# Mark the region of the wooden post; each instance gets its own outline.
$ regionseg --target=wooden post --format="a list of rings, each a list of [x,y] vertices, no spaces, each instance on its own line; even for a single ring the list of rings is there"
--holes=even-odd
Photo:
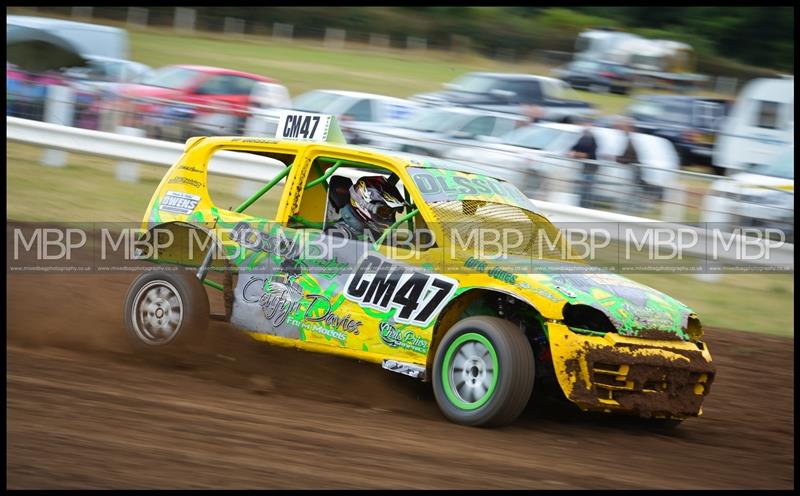
[[[326,28],[325,31],[324,46],[329,49],[343,49],[345,44],[346,31],[342,29],[330,28]]]
[[[273,39],[291,39],[293,35],[293,24],[278,23],[274,23],[273,28],[272,35]]]
[[[64,86],[53,85],[47,87],[47,92],[44,117],[45,122],[68,126],[72,126],[74,118],[75,90],[70,87]],[[45,149],[39,162],[43,165],[51,167],[66,167],[68,155],[65,150]]]
[[[92,19],[92,15],[93,7],[72,7],[72,18]]]
[[[229,17],[225,17],[224,22],[224,32],[226,35],[230,35],[238,37],[242,36],[244,32],[244,20],[236,18]]]
[[[424,51],[427,47],[427,40],[424,38],[409,36],[407,39],[407,49],[414,50],[420,50]]]
[[[149,10],[145,8],[137,7],[129,7],[128,12],[127,20],[127,24],[134,26],[146,27],[148,23]]]
[[[196,14],[196,10],[194,9],[182,7],[175,7],[174,29],[177,31],[187,31],[192,32],[195,30]]]
[[[388,35],[375,33],[370,33],[369,38],[369,43],[372,48],[380,50],[387,50],[390,46],[390,39]]]

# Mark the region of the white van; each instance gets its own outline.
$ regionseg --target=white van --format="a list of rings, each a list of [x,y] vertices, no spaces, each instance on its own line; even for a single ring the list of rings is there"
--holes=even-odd
[[[127,60],[129,56],[129,44],[127,30],[108,26],[41,17],[27,16],[7,15],[7,25],[15,25],[39,29],[54,34],[70,41],[82,55],[96,56]]]
[[[794,144],[793,121],[794,95],[794,77],[787,77],[781,78],[764,78],[756,79],[747,84],[741,92],[729,116],[723,123],[717,136],[713,154],[713,165],[730,170],[749,170],[757,166],[769,163],[775,155]]]

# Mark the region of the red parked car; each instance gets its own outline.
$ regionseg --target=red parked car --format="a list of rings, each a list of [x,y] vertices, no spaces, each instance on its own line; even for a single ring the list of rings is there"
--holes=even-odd
[[[191,122],[202,116],[213,114],[233,116],[242,121],[246,118],[252,89],[259,82],[274,83],[274,79],[255,74],[214,67],[187,65],[174,65],[160,68],[154,71],[139,84],[122,85],[117,93],[115,102],[106,106],[123,114],[118,124],[149,129],[162,129],[167,115],[182,115],[186,122]],[[183,112],[174,112],[181,108]]]

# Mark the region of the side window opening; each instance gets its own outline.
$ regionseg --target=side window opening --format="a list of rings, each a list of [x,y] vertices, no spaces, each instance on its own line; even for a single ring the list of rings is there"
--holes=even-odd
[[[491,136],[501,136],[513,130],[519,125],[523,125],[525,122],[512,119],[497,118]]]
[[[362,122],[368,122],[373,121],[372,102],[367,99],[362,99],[350,107],[347,113],[353,121]]]
[[[470,121],[465,125],[463,126],[462,131],[474,136],[485,136],[491,134],[495,123],[495,117],[484,116],[482,117],[478,117]]]
[[[205,95],[220,95],[227,94],[228,87],[227,82],[224,76],[218,75],[217,76],[213,76],[204,82],[196,89],[195,93]]]
[[[265,165],[264,169],[272,172],[263,174],[264,177],[257,181],[229,177],[209,172],[213,170],[221,170],[222,160],[221,149],[209,157],[207,180],[207,187],[209,195],[214,205],[221,209],[233,211],[250,200],[253,201],[243,209],[243,214],[269,220],[275,219],[284,189],[285,180],[295,159],[295,154],[259,152],[231,149],[224,149],[225,152],[241,153],[256,157]],[[263,195],[253,200],[253,196],[272,182],[275,182]]]
[[[389,228],[384,229],[381,237],[374,234],[364,239],[371,241],[374,239],[382,244],[391,244],[399,236],[405,240],[409,240],[412,232],[424,223],[404,186],[397,176],[387,169],[369,164],[353,162],[325,157],[318,157],[312,164],[298,211],[291,218],[289,227],[322,230],[326,228],[336,227],[338,223],[346,222],[344,216],[353,215],[350,189],[360,179],[367,176],[381,176],[397,189],[406,204],[393,213],[394,221]]]
[[[777,102],[762,100],[755,100],[757,106],[756,115],[757,120],[756,125],[757,127],[767,129],[779,129],[778,116],[779,103]]]

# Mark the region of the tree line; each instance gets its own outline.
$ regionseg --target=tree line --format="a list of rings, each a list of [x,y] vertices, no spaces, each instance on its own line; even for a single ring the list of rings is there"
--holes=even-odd
[[[432,47],[449,47],[455,34],[470,40],[472,49],[489,56],[496,56],[500,50],[513,51],[517,57],[525,57],[537,50],[572,52],[577,34],[587,28],[603,26],[624,30],[650,38],[663,38],[690,43],[698,56],[698,70],[721,75],[744,70],[731,62],[786,72],[794,71],[794,7],[767,6],[760,7],[694,7],[690,6],[650,7],[627,6],[609,7],[582,6],[569,8],[549,7],[456,7],[452,6],[420,7],[301,6],[297,7],[194,7],[199,20],[221,27],[226,16],[245,19],[249,25],[271,26],[275,21],[294,25],[294,35],[300,37],[320,37],[326,28],[346,29],[349,36],[359,33],[389,34],[400,45],[410,36],[425,38]],[[175,7],[149,7],[151,22],[170,24]],[[104,13],[124,19],[126,7],[94,7],[95,16],[103,17]]]

